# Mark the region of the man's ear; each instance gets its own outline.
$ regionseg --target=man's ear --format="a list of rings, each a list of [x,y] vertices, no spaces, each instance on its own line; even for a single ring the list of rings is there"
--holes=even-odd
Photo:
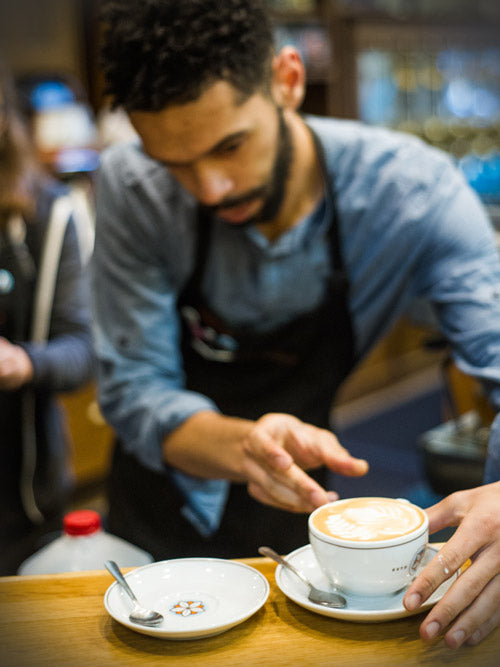
[[[272,90],[273,96],[278,105],[282,107],[294,110],[298,109],[302,103],[305,93],[305,68],[299,53],[293,46],[286,46],[273,58],[273,75]]]

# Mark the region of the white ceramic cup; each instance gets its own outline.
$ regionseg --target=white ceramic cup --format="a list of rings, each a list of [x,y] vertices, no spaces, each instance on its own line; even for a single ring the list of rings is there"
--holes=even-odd
[[[425,553],[428,540],[428,516],[422,509],[403,499],[373,497],[342,499],[319,507],[309,517],[308,523],[310,544],[320,567],[329,582],[342,591],[349,594],[374,596],[391,594],[408,586],[415,577],[419,566]]]

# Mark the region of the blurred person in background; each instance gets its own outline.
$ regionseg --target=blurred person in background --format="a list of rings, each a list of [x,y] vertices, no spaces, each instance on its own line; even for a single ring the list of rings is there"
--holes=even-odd
[[[65,187],[49,178],[37,162],[28,132],[19,113],[12,76],[0,62],[0,505],[0,575],[15,574],[20,563],[43,544],[47,534],[61,527],[61,522],[73,489],[73,475],[70,462],[69,436],[62,412],[54,397],[54,393],[76,389],[91,379],[95,368],[91,333],[88,282],[82,270],[78,240],[72,218],[72,211]]]
[[[331,431],[329,419],[333,396],[345,377],[418,296],[431,303],[459,368],[483,381],[496,412],[500,406],[500,266],[494,234],[482,206],[448,156],[411,136],[331,118],[305,117],[298,113],[305,87],[305,70],[298,51],[289,45],[276,54],[266,5],[258,0],[124,0],[106,3],[103,60],[108,95],[127,111],[141,141],[113,147],[103,155],[97,190],[97,221],[93,276],[101,408],[118,435],[111,472],[109,525],[112,532],[138,544],[159,558],[195,555],[237,557],[255,554],[259,544],[270,543],[283,554],[308,542],[305,513],[335,497],[325,471],[354,476],[366,474],[367,463],[348,454]],[[413,610],[472,555],[475,560],[422,622],[422,636],[430,640],[443,631],[450,646],[479,641],[500,621],[500,420],[497,415],[491,430],[486,486],[458,493],[429,510],[431,533],[447,525],[460,525],[452,538],[415,581],[404,600]]]

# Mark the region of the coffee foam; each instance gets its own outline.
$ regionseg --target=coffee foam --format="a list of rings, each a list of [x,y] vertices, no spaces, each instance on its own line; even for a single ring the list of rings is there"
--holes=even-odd
[[[424,521],[423,511],[408,503],[392,499],[378,498],[357,498],[326,507],[315,516],[313,522],[316,528],[327,535],[345,540],[356,541],[379,541],[391,539],[410,533],[420,527]]]

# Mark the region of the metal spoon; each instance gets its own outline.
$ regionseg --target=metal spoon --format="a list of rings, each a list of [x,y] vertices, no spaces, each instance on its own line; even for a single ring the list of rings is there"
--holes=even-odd
[[[327,607],[338,608],[342,608],[346,606],[347,602],[345,598],[341,595],[330,591],[326,591],[318,589],[298,570],[289,562],[269,547],[261,546],[258,550],[260,554],[267,556],[291,571],[304,583],[309,587],[309,591],[308,599],[313,603]]]
[[[147,626],[154,626],[160,624],[164,619],[162,615],[157,611],[146,609],[140,605],[135,595],[129,586],[126,580],[122,574],[117,564],[111,560],[106,560],[104,564],[107,569],[121,586],[134,604],[134,608],[128,618],[133,622]]]

